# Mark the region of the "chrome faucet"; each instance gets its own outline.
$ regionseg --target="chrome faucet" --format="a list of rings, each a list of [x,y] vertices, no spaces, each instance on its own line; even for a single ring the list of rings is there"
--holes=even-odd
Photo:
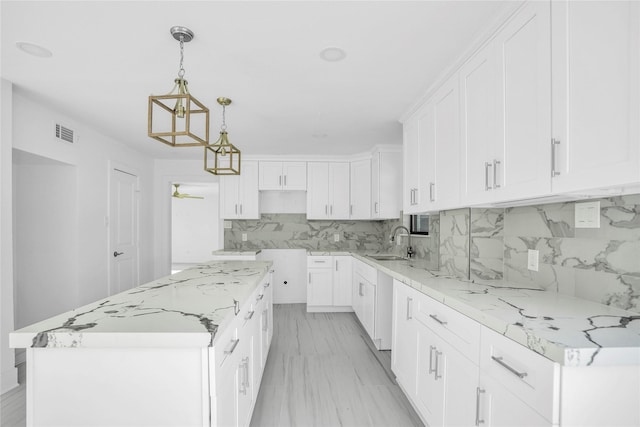
[[[407,228],[407,227],[401,225],[396,227],[395,227],[391,233],[390,238],[390,242],[394,242],[397,232],[399,229],[403,229],[406,231],[407,235],[407,258],[411,258],[414,252],[413,251],[411,244],[411,236],[410,232]]]

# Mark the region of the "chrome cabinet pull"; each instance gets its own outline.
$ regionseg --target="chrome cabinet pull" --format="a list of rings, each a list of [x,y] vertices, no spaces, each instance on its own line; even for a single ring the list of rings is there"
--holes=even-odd
[[[330,214],[333,215],[333,205],[330,205]]]
[[[270,282],[268,282],[263,285],[264,288],[268,288],[270,286]]]
[[[487,162],[485,162],[485,191],[491,190],[492,188],[493,187],[489,186],[489,169],[492,165],[491,163]]]
[[[238,206],[239,205],[235,204],[235,213],[237,216],[238,212]]]
[[[243,376],[242,380],[239,385],[239,392],[245,395],[247,394],[247,391],[249,387],[249,376],[248,371],[249,359],[248,357],[242,359],[242,363],[240,365],[240,369],[241,367],[243,373],[242,376]]]
[[[407,303],[406,316],[406,320],[411,320],[412,318],[412,298],[408,297],[407,298]]]
[[[435,183],[431,182],[429,185],[430,199],[431,202],[434,202],[435,200],[435,195],[434,197],[435,191]]]
[[[377,213],[378,213],[378,202],[375,202],[374,205],[374,212]]]
[[[264,294],[260,294],[256,299],[256,301],[259,301],[263,299],[264,298]]]
[[[447,322],[445,321],[440,320],[436,315],[431,315],[430,313],[429,317],[430,317],[437,322],[443,326],[447,324]]]
[[[288,186],[287,185],[287,175],[284,175],[284,187]]]
[[[328,212],[328,205],[325,205],[325,213],[327,216]]]
[[[353,205],[350,205],[350,215],[353,215]]]
[[[430,346],[429,361],[429,369],[428,374],[430,374],[434,372],[435,371],[433,368],[433,353],[436,348],[435,346]]]
[[[282,186],[282,177],[280,174],[279,179],[279,186]]]
[[[244,205],[240,204],[240,215],[244,214],[243,213],[243,206]]]
[[[435,374],[434,379],[437,380],[443,377],[441,376],[443,375],[439,375],[438,370],[439,372],[439,361],[440,357],[442,354],[442,352],[436,350],[435,353],[435,365],[434,372]]]
[[[475,422],[475,426],[479,426],[481,424],[485,422],[485,421],[480,418],[480,400],[481,394],[485,393],[485,390],[480,388],[481,387],[477,387],[476,390],[476,407]]]
[[[249,320],[252,319],[253,315],[254,315],[255,311],[251,311],[247,313],[244,318],[245,320]]]
[[[364,296],[363,291],[363,283],[359,283],[359,294],[360,296]]]
[[[554,138],[552,138],[551,143],[551,176],[552,178],[557,176],[561,174],[560,173],[556,168],[557,152],[556,154],[557,147],[560,145],[561,141]]]
[[[264,320],[263,321],[263,325],[262,330],[266,332],[268,329],[268,311],[266,308],[263,312],[263,316]]]
[[[335,263],[335,271],[338,271],[338,260],[336,260]]]
[[[308,276],[308,281],[310,285],[311,283],[311,274],[309,271]]]
[[[504,362],[502,357],[491,356],[492,359],[500,365],[521,379],[527,376],[527,372],[520,372],[515,369]]]
[[[500,186],[497,182],[497,171],[498,167],[497,166],[501,164],[501,161],[494,159],[493,162],[493,188],[496,189],[500,188]]]
[[[230,341],[227,347],[224,351],[224,354],[228,354],[229,355],[233,353],[239,342],[239,339],[238,339]]]

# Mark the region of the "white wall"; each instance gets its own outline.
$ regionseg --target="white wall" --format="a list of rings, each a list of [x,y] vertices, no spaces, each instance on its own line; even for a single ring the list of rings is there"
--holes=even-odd
[[[13,265],[12,212],[12,147],[11,143],[12,133],[12,84],[6,80],[0,78],[0,214],[0,333],[0,392],[4,393],[17,385],[17,371],[14,366],[15,360],[14,351],[8,347],[8,334],[14,329],[13,292]]]
[[[171,273],[171,205],[172,183],[188,182],[193,183],[219,183],[218,177],[206,172],[202,160],[175,160],[155,159],[154,178],[155,185],[154,192],[154,220],[155,252],[155,277],[161,277]],[[222,221],[218,220],[218,248],[223,248],[223,238]],[[199,146],[193,149],[201,149]]]
[[[78,300],[77,225],[78,218],[77,203],[77,178],[76,167],[17,150],[13,152],[13,217],[15,305],[15,329],[21,328],[77,307]]]
[[[108,189],[109,165],[113,162],[138,171],[140,179],[140,279],[142,283],[153,280],[153,222],[147,219],[153,218],[152,202],[153,192],[153,160],[88,126],[75,120],[43,102],[18,89],[13,90],[13,148],[75,166],[77,171],[77,204],[78,216],[76,230],[78,237],[78,249],[75,255],[77,270],[77,305],[93,302],[108,295],[108,275],[109,257],[107,220],[109,196]],[[72,144],[56,140],[53,136],[53,126],[57,120],[75,130],[79,136],[79,142]],[[72,299],[75,295],[67,295]]]
[[[171,218],[172,228],[172,264],[181,263],[179,264],[200,263],[211,259],[211,254],[213,250],[221,249],[219,235],[219,197],[218,184],[214,183],[198,185],[190,185],[182,183],[179,189],[179,193],[203,197],[203,199],[183,198],[172,198],[172,214]]]

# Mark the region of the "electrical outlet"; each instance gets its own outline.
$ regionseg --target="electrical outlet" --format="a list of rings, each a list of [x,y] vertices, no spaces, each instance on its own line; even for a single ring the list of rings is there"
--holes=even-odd
[[[340,235],[337,233],[336,232],[333,236],[334,238],[334,242],[339,242],[340,238]]]
[[[224,223],[224,229],[231,229],[232,227],[232,221],[229,220],[225,220]]]
[[[242,241],[245,242],[247,241],[247,233],[242,233]]]
[[[528,250],[528,259],[527,268],[530,270],[534,271],[538,271],[539,267],[539,251],[537,250]]]

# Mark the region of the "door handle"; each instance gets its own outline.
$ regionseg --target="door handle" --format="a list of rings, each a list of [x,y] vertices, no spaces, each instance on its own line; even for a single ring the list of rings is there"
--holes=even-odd
[[[433,368],[433,353],[435,349],[436,351],[436,347],[432,346],[430,346],[429,357],[429,366],[428,375],[436,371]]]
[[[279,176],[279,186],[282,186],[282,176]]]
[[[120,252],[114,251],[113,254],[114,257],[120,256],[120,255],[124,254],[124,252]]]
[[[481,387],[477,387],[476,390],[476,411],[475,422],[475,426],[480,426],[480,424],[484,423],[484,420],[480,418],[480,400],[481,394],[485,393],[485,390],[480,388]]]

